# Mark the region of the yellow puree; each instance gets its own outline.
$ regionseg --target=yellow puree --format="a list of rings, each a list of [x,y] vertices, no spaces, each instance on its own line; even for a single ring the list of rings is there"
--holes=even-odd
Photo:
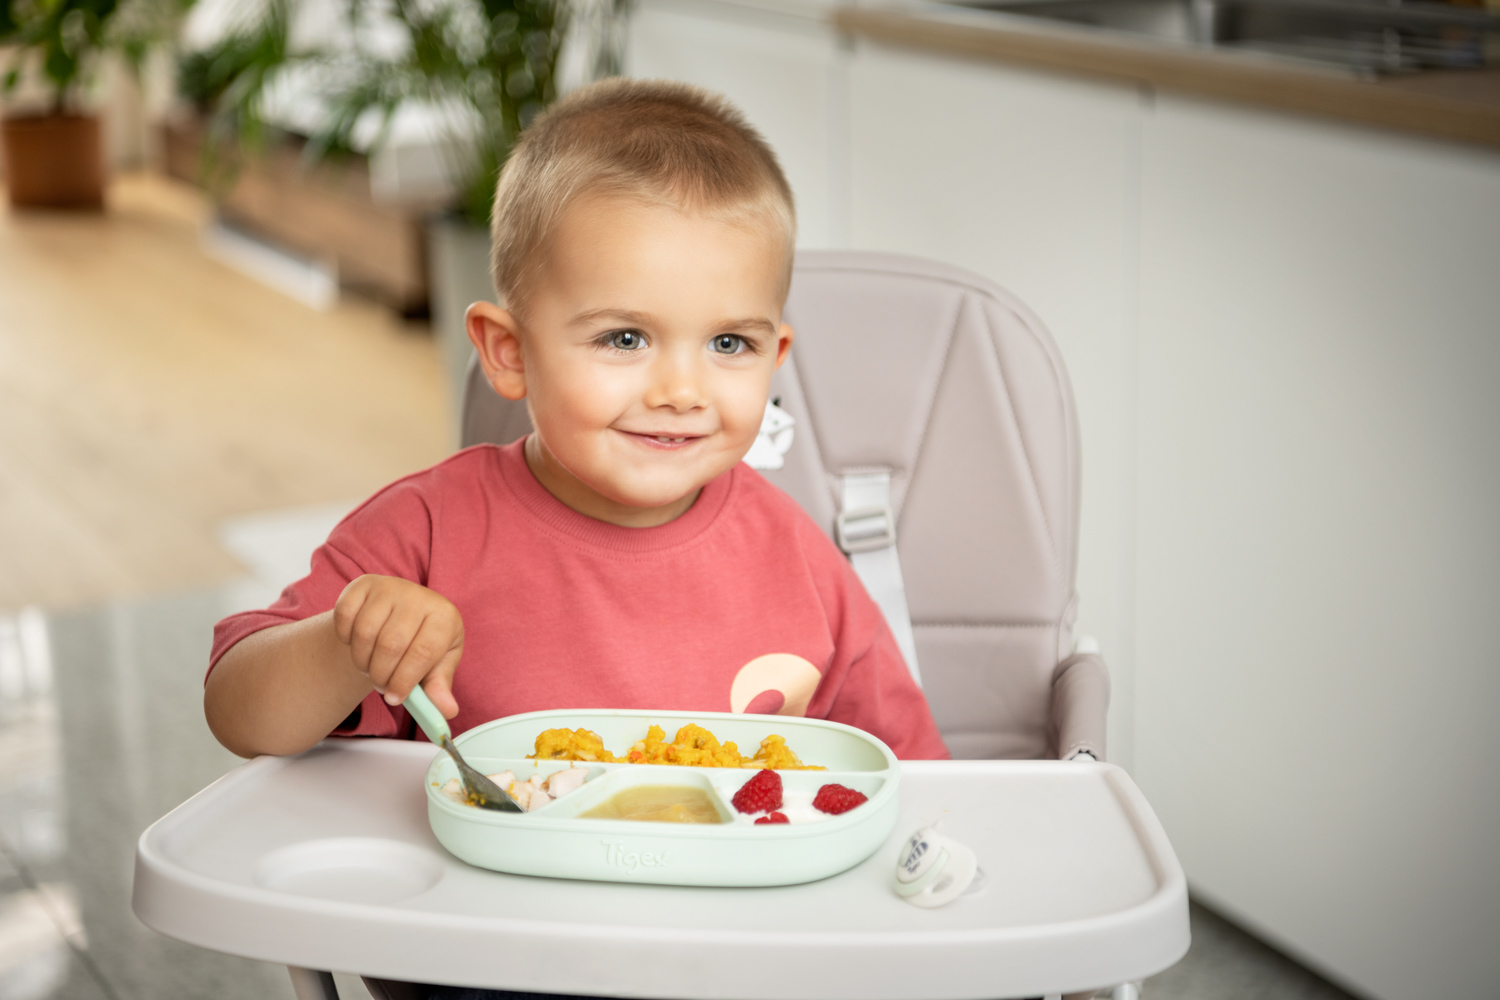
[[[724,822],[706,792],[701,788],[664,785],[638,785],[623,790],[591,809],[579,815],[584,818],[595,818],[653,822],[694,823],[719,823]]]
[[[821,770],[825,768],[803,764],[781,736],[772,734],[764,739],[754,757],[744,757],[733,742],[721,743],[709,730],[694,724],[680,727],[671,743],[666,742],[664,730],[655,724],[650,727],[645,739],[634,744],[623,758],[615,756],[604,747],[600,736],[588,730],[551,729],[540,734],[535,741],[535,752],[530,759],[680,765],[684,766]]]

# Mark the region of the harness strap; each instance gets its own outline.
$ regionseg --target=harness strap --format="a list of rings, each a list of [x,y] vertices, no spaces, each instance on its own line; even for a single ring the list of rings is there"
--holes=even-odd
[[[890,471],[883,470],[845,474],[841,480],[841,509],[835,522],[835,541],[848,556],[854,570],[882,612],[904,657],[913,678],[920,688],[921,681],[909,611],[896,546],[896,523],[890,502]]]

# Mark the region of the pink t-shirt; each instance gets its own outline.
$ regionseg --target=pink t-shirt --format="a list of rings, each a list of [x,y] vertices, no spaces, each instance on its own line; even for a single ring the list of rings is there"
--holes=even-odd
[[[453,602],[465,622],[465,648],[453,687],[461,711],[451,724],[456,733],[498,717],[544,709],[588,708],[781,713],[844,722],[879,736],[903,759],[949,757],[929,710],[877,608],[843,556],[795,502],[743,463],[706,485],[689,511],[659,528],[624,528],[592,519],[563,505],[533,478],[519,442],[505,447],[479,445],[386,487],[344,519],[313,556],[310,575],[288,587],[269,609],[235,614],[216,625],[210,668],[232,645],[257,630],[326,612],[352,579],[367,573],[402,577],[430,587]],[[403,708],[390,708],[374,693],[362,703],[356,724],[336,731],[341,734],[414,738],[417,732]]]

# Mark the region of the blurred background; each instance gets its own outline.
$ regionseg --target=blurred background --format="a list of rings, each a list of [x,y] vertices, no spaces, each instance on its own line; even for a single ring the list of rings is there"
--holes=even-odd
[[[1079,629],[1099,639],[1112,672],[1110,754],[1143,788],[1173,840],[1195,893],[1193,951],[1145,990],[1162,997],[1500,996],[1500,651],[1500,6],[1399,0],[984,0],[968,3],[741,0],[0,0],[6,204],[0,208],[0,999],[291,996],[284,970],[181,946],[136,924],[128,906],[133,840],[146,825],[235,764],[201,722],[200,683],[214,620],[273,598],[341,514],[381,485],[449,454],[466,351],[461,310],[489,289],[484,225],[495,172],[525,122],[556,95],[605,74],[681,79],[728,94],[773,143],[796,192],[802,246],[907,252],[969,268],[1012,290],[1041,315],[1062,348],[1078,402],[1084,451]]]

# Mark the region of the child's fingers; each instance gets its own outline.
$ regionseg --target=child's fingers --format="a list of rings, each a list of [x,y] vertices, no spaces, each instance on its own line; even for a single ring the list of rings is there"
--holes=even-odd
[[[369,676],[371,669],[371,658],[380,633],[390,612],[390,605],[367,600],[362,607],[359,614],[351,625],[349,644],[351,658],[357,669]]]
[[[422,680],[438,662],[447,647],[448,639],[436,617],[429,613],[416,622],[407,639],[399,660],[392,666],[390,675],[383,687],[386,702],[393,705],[402,703],[416,684]]]
[[[341,642],[347,645],[351,645],[355,622],[369,595],[371,587],[371,577],[361,576],[350,582],[341,593],[334,606],[334,622],[336,633]]]
[[[368,673],[373,684],[385,694],[389,703],[398,704],[420,676],[412,677],[398,673],[406,662],[423,624],[424,616],[422,607],[408,602],[397,602],[393,606],[380,630],[371,650]]]
[[[378,645],[397,606],[392,595],[373,588],[367,595],[354,620],[350,630],[349,646],[355,666],[370,677],[373,683],[378,687],[383,685],[384,677],[377,675],[375,668],[375,655]]]
[[[446,719],[452,719],[457,715],[459,706],[452,692],[452,680],[462,654],[462,647],[461,643],[450,649],[423,681],[422,685],[430,699]]]

